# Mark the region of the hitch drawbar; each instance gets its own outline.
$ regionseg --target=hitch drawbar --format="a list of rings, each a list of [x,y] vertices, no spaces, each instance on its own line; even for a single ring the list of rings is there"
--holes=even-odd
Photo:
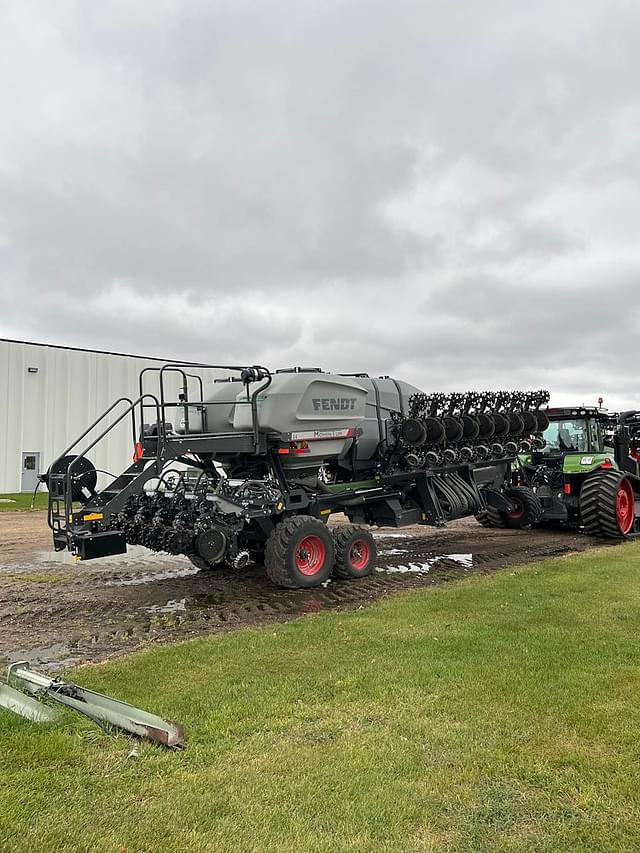
[[[30,669],[27,662],[18,662],[9,666],[7,684],[0,684],[0,706],[35,722],[46,722],[55,721],[59,715],[56,709],[38,700],[46,699],[77,711],[102,727],[106,724],[113,726],[135,736],[146,738],[171,748],[184,748],[184,734],[182,726],[127,704],[71,683],[64,682],[58,678],[54,679]]]

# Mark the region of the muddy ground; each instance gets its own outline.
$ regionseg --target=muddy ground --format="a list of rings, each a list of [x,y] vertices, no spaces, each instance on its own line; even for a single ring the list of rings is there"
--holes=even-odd
[[[458,521],[441,530],[420,527],[397,530],[382,529],[374,531],[379,551],[376,573],[363,581],[331,581],[325,587],[306,591],[288,591],[275,588],[266,577],[262,566],[254,565],[240,572],[225,570],[198,572],[186,558],[152,554],[141,549],[125,556],[83,563],[63,562],[69,555],[52,555],[45,513],[0,513],[0,662],[24,659],[51,670],[104,659],[146,645],[171,641],[248,626],[287,620],[323,610],[352,609],[399,590],[437,585],[477,573],[491,572],[509,565],[601,546],[602,542],[576,532],[485,530],[473,520]]]

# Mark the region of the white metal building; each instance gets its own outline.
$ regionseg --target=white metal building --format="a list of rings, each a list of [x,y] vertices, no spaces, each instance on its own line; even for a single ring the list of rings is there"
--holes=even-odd
[[[0,494],[34,490],[38,475],[119,397],[126,396],[134,400],[139,396],[138,375],[144,367],[160,367],[166,360],[66,347],[0,339]],[[130,463],[133,451],[130,419],[125,419],[88,456],[98,469],[119,473]],[[165,382],[166,401],[176,401],[181,378],[173,373]],[[224,372],[191,368],[189,372],[201,375],[206,385]],[[151,373],[145,390],[157,393],[157,374]],[[91,433],[79,450],[98,433]]]

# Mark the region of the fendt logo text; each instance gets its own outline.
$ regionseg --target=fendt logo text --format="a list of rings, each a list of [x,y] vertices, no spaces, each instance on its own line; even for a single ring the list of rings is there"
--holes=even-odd
[[[312,400],[315,411],[325,410],[326,411],[339,411],[354,410],[356,404],[357,398],[314,398]]]

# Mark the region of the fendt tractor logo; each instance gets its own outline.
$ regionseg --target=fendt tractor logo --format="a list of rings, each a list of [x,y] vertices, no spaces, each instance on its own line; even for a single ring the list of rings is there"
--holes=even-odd
[[[313,398],[312,400],[315,411],[341,411],[354,410],[358,398]]]

